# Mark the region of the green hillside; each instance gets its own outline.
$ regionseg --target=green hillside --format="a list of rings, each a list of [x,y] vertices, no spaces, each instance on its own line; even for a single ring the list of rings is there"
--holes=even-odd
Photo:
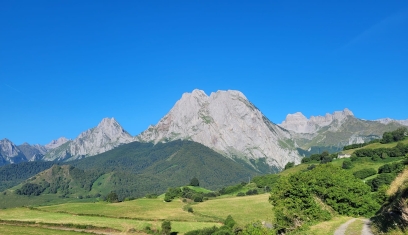
[[[37,174],[49,168],[55,164],[54,162],[45,162],[36,161],[32,162],[25,162],[17,164],[11,164],[0,167],[0,191],[3,191],[8,188],[12,187]]]
[[[49,166],[53,163],[31,164],[24,164],[17,168],[8,166],[0,168],[0,176],[9,176],[12,169],[17,169],[22,172],[26,169],[32,169],[23,174],[25,181],[20,177],[14,176],[15,181],[4,182],[3,189],[13,187],[11,192],[26,196],[37,197],[41,195],[54,194],[62,198],[102,198],[112,191],[117,192],[120,201],[129,198],[142,197],[148,194],[162,194],[170,187],[176,187],[188,184],[189,180],[195,177],[199,179],[201,186],[214,190],[243,181],[259,173],[248,164],[231,160],[208,148],[198,143],[180,140],[167,143],[160,143],[156,144],[136,142],[124,145],[99,155],[75,161],[63,163],[70,165],[55,166],[35,176],[32,176],[45,166]]]

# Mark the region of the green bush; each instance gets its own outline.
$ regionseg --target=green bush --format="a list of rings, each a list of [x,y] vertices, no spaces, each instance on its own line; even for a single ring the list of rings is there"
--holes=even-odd
[[[372,191],[378,191],[381,186],[386,185],[390,185],[393,180],[395,179],[396,175],[395,173],[384,173],[380,174],[375,178],[371,180],[367,181],[367,183],[371,188]]]
[[[349,169],[353,168],[353,164],[350,159],[345,159],[342,165],[342,168],[345,169]]]
[[[361,170],[360,170],[353,173],[353,174],[356,178],[363,179],[367,178],[368,177],[376,174],[377,173],[376,170],[375,170],[371,168],[366,168]]]
[[[225,221],[224,222],[225,225],[230,228],[234,228],[233,227],[236,223],[234,219],[233,219],[231,215],[228,215]]]
[[[371,216],[378,210],[379,204],[372,199],[370,187],[360,180],[354,177],[350,171],[346,171],[329,163],[317,166],[313,170],[296,173],[285,177],[281,177],[271,192],[270,201],[274,207],[276,229],[284,233],[290,230],[295,230],[306,223],[327,220],[331,218],[330,212],[322,208],[318,201],[320,200],[332,208],[338,213],[342,215],[353,216]]]
[[[162,234],[169,235],[171,234],[171,222],[166,220],[164,221],[163,221],[161,225],[162,233]]]

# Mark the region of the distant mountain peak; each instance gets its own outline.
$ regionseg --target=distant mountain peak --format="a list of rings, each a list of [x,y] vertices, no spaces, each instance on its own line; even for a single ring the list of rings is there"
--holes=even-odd
[[[324,116],[312,116],[308,120],[301,112],[297,112],[293,114],[288,114],[285,120],[279,125],[284,128],[288,130],[292,131],[296,133],[314,133],[321,128],[329,125],[335,121],[340,122],[351,116],[353,117],[355,115],[349,109],[345,108],[344,110],[340,111],[336,111],[331,114],[328,113]]]
[[[6,138],[0,140],[0,165],[2,165],[10,163],[17,163],[25,161],[27,161],[26,157],[24,155],[13,142]]]
[[[225,91],[221,90],[211,93],[209,97],[201,90],[196,89],[189,93],[184,93],[169,112],[155,125],[150,127],[135,138],[141,141],[148,142],[166,142],[179,139],[186,139],[195,141],[213,149],[230,157],[237,157],[242,158],[248,161],[264,158],[271,167],[273,165],[281,169],[287,162],[292,161],[298,162],[300,159],[294,147],[282,147],[281,143],[285,142],[291,137],[288,133],[269,121],[253,104],[248,101],[244,94],[239,91],[233,90],[229,90]]]
[[[122,127],[114,118],[103,118],[99,124],[95,127],[87,130],[79,134],[79,136],[75,139],[70,141],[66,139],[61,139],[60,145],[47,153],[45,157],[46,160],[56,160],[54,159],[63,160],[69,158],[75,159],[80,157],[93,156],[105,152],[114,148],[122,144],[127,143],[134,141],[133,137],[126,131]]]
[[[408,119],[404,120],[397,120],[389,118],[384,118],[380,119],[374,120],[383,124],[396,123],[398,123],[405,126],[408,126]]]
[[[61,137],[56,140],[53,140],[49,143],[45,145],[45,148],[49,150],[52,149],[56,148],[64,144],[70,140],[64,137]]]

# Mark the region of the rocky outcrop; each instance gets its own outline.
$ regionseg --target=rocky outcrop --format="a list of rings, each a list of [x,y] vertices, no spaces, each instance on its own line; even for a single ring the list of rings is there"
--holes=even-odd
[[[27,161],[27,159],[24,154],[20,151],[16,145],[9,140],[7,139],[2,139],[4,140],[0,140],[0,166],[13,163],[17,163]]]
[[[380,119],[374,120],[383,124],[396,123],[406,126],[408,126],[408,119],[404,120],[396,120],[389,118],[382,118],[384,119]]]
[[[135,138],[138,140],[146,142],[166,142],[178,139],[187,139],[200,143],[217,151],[231,158],[240,158],[247,161],[264,159],[271,166],[275,166],[282,169],[288,161],[300,162],[300,158],[298,154],[294,149],[293,143],[290,140],[291,136],[287,131],[269,121],[241,92],[232,90],[215,92],[208,96],[202,90],[195,90],[191,93],[184,93],[181,98],[167,114],[155,125],[150,127]]]
[[[338,128],[345,121],[347,117],[354,116],[352,112],[346,108],[342,111],[336,111],[332,114],[327,113],[325,116],[312,116],[308,119],[300,112],[293,114],[288,114],[286,118],[280,125],[282,127],[288,130],[292,131],[296,133],[303,133],[312,134],[316,132],[324,127],[329,126],[335,123],[336,125],[331,128]]]
[[[81,133],[76,139],[67,141],[63,140],[59,142],[60,143],[59,147],[53,148],[47,153],[44,159],[47,160],[65,160],[69,159],[71,160],[89,156],[93,156],[105,152],[114,148],[122,144],[131,142],[133,141],[133,137],[121,127],[119,123],[113,118],[104,118],[97,126],[93,128]],[[53,143],[57,145],[58,143]]]

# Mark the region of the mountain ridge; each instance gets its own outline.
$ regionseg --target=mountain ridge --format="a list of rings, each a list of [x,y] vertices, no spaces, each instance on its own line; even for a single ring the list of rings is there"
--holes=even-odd
[[[290,133],[271,122],[239,91],[232,90],[212,92],[209,97],[201,90],[196,89],[191,93],[184,93],[169,112],[155,125],[150,127],[136,137],[137,140],[145,142],[166,142],[178,139],[182,139],[193,140],[217,151],[230,158],[239,158],[249,161],[250,159],[254,160],[265,159],[268,164],[283,168],[286,163],[291,161],[299,162],[300,158],[294,148],[291,144]]]

